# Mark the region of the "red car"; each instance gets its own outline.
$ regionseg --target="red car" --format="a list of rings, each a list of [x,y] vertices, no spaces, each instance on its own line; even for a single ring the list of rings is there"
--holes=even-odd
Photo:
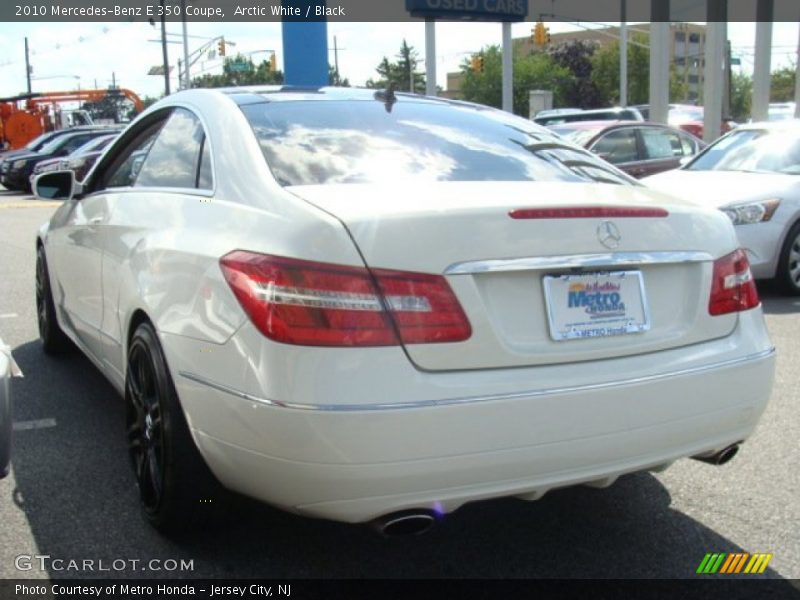
[[[685,104],[670,104],[668,114],[668,124],[688,132],[702,140],[704,131],[704,107],[700,106]],[[733,129],[737,124],[733,121],[729,119],[723,119],[721,123],[720,136]],[[645,118],[649,118],[649,105],[638,105],[636,107]]]
[[[547,127],[569,140],[588,149],[632,176],[638,178],[676,168],[687,158],[693,156],[706,146],[704,142],[689,133],[670,126],[647,122],[625,121],[584,121],[551,126]]]

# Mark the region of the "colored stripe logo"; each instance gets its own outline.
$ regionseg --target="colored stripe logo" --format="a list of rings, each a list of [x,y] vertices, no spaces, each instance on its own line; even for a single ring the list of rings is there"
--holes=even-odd
[[[747,574],[760,574],[764,572],[773,556],[773,553],[707,553],[696,570],[697,574],[738,574],[742,573]]]

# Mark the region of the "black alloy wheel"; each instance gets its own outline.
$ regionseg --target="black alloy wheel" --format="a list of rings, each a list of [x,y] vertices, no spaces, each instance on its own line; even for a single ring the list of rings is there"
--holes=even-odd
[[[126,411],[126,433],[130,459],[138,487],[142,512],[153,527],[165,534],[180,534],[199,527],[211,512],[219,507],[223,497],[222,490],[197,449],[181,406],[156,331],[148,321],[137,326],[129,345],[125,389]]]
[[[35,277],[35,289],[37,320],[39,334],[45,354],[60,354],[69,348],[69,341],[57,322],[55,307],[51,291],[49,275],[44,248],[40,245],[37,250],[37,257]]]
[[[136,342],[131,348],[128,365],[128,375],[126,384],[127,408],[127,435],[129,452],[139,489],[142,507],[148,514],[157,514],[162,501],[164,484],[164,436],[161,406],[162,402],[155,383],[155,374],[152,356],[146,344]]]

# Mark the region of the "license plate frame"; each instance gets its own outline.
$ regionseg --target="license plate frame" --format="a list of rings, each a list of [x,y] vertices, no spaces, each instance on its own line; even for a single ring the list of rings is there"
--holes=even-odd
[[[543,285],[550,337],[556,342],[595,338],[604,338],[643,333],[650,330],[651,320],[642,273],[638,270],[604,271],[543,276]]]

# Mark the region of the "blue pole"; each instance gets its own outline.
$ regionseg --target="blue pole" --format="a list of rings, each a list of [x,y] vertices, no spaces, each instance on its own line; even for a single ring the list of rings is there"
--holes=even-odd
[[[327,26],[324,16],[316,16],[317,7],[325,7],[325,0],[282,0],[282,6],[300,10],[297,17],[287,16],[282,20],[282,32],[285,84],[290,85],[318,87],[328,85],[329,81]],[[320,20],[308,20],[314,18]]]

